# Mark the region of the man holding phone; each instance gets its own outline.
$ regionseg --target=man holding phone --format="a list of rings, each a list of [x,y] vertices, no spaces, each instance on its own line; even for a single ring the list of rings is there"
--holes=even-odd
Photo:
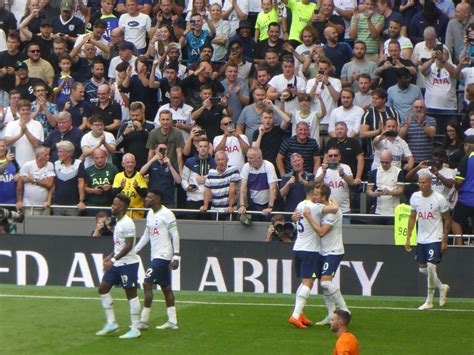
[[[182,48],[186,48],[188,55],[188,62],[187,64],[188,68],[199,61],[199,56],[201,48],[206,44],[211,42],[211,41],[215,35],[215,28],[211,21],[207,17],[205,20],[209,27],[209,31],[202,29],[203,25],[203,18],[201,14],[195,13],[191,18],[186,30],[183,35],[180,39],[179,42]]]

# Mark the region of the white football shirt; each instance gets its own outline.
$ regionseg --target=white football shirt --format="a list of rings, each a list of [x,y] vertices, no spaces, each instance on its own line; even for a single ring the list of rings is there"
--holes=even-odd
[[[125,265],[132,264],[139,262],[139,258],[136,254],[133,248],[135,246],[136,238],[136,230],[135,225],[132,219],[128,216],[124,215],[115,225],[113,237],[114,241],[114,255],[119,254],[125,246],[125,242],[127,238],[133,238],[133,242],[132,249],[124,256],[115,262],[113,266],[121,266]]]
[[[305,217],[304,217],[297,222],[297,238],[295,242],[293,250],[296,251],[302,251],[319,252],[320,248],[320,244],[319,237],[313,229]],[[311,211],[312,218],[316,223],[320,223],[321,215],[324,205],[314,203],[308,200],[304,200],[297,205],[295,212],[300,212],[302,216],[305,207],[309,207]]]
[[[344,254],[345,250],[344,251],[342,232],[342,213],[339,209],[338,212],[334,214],[326,214],[322,216],[321,221],[321,225],[329,225],[333,228],[325,236],[321,238],[320,243],[321,245],[320,250],[320,254],[324,256],[329,255],[339,255]]]

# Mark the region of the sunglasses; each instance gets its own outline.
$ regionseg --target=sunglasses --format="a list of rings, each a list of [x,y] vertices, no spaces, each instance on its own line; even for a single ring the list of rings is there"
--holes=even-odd
[[[226,122],[221,124],[225,125],[223,126],[227,126],[233,123],[234,122]]]
[[[30,53],[39,53],[40,52],[39,48],[38,50],[29,50]]]
[[[337,157],[340,155],[336,154],[331,154],[333,155],[328,155],[328,157],[332,158],[333,157]]]

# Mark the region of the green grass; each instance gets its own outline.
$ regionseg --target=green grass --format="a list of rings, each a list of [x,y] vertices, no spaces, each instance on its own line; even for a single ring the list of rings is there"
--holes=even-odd
[[[104,316],[96,290],[83,288],[44,287],[0,285],[0,341],[2,354],[50,354],[54,353],[81,354],[146,354],[150,353],[173,354],[331,354],[337,337],[326,327],[314,327],[304,330],[295,329],[287,323],[293,304],[293,296],[285,295],[220,293],[208,292],[176,292],[177,310],[180,329],[160,331],[153,328],[166,320],[165,307],[161,293],[156,293],[151,318],[151,330],[143,331],[140,340],[119,340],[117,336],[98,337],[93,334],[104,325]],[[412,310],[423,302],[423,298],[403,297],[363,297],[354,296],[345,298],[354,315],[350,329],[358,338],[362,354],[474,354],[474,342],[472,336],[474,324],[474,299],[449,299],[445,309],[453,311],[418,311]],[[124,333],[130,324],[128,304],[122,290],[114,288],[115,310],[121,328],[117,335]],[[312,296],[304,313],[311,319],[320,320],[326,315],[321,296]],[[3,295],[21,295],[44,296],[44,298],[22,298]]]

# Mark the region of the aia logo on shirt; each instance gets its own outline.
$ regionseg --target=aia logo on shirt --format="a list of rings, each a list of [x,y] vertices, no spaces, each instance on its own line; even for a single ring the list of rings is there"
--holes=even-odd
[[[139,26],[139,22],[135,21],[130,21],[126,24],[130,27],[137,27]]]
[[[418,218],[421,219],[434,219],[434,216],[432,212],[424,212],[420,211],[419,213],[418,211]]]
[[[154,227],[155,228],[151,228],[150,231],[152,236],[157,237],[160,235],[159,229]]]
[[[343,188],[344,188],[344,183],[341,181],[330,181],[328,185],[331,189],[336,188],[336,189]]]
[[[449,86],[450,82],[447,78],[433,78],[433,84],[439,84],[441,85],[448,84]]]
[[[225,146],[225,151],[228,153],[239,152],[239,150],[238,145],[237,147],[236,145],[231,147]]]

